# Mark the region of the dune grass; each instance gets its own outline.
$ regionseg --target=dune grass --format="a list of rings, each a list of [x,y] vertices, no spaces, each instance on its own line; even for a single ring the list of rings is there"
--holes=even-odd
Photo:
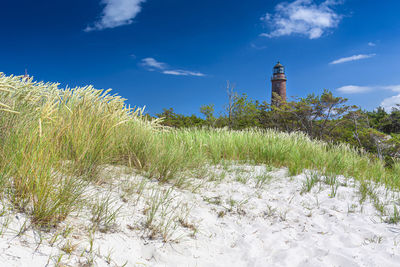
[[[111,95],[109,90],[97,90],[89,86],[85,87],[59,89],[57,84],[39,83],[22,77],[8,76],[0,74],[0,180],[2,199],[11,202],[17,209],[30,215],[35,223],[42,226],[54,225],[82,205],[82,192],[89,183],[96,183],[98,179],[98,166],[104,164],[118,164],[133,167],[152,178],[178,185],[182,183],[181,174],[207,166],[228,161],[242,162],[288,168],[291,175],[299,174],[305,169],[314,170],[326,175],[342,175],[362,181],[369,180],[383,183],[391,188],[400,189],[400,163],[395,163],[392,168],[386,168],[383,162],[371,156],[344,145],[334,145],[312,140],[302,133],[282,133],[271,130],[252,129],[243,131],[232,131],[225,129],[169,129],[161,127],[157,120],[149,121],[142,115],[143,110],[127,106],[124,99],[116,95]]]

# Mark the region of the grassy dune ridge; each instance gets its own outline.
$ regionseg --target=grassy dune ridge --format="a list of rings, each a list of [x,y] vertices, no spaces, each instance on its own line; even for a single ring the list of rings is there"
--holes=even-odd
[[[73,88],[59,89],[57,84],[36,82],[19,76],[0,75],[0,178],[2,199],[9,201],[19,210],[28,213],[34,222],[43,226],[53,225],[62,220],[81,205],[82,192],[89,183],[95,183],[99,180],[98,166],[105,164],[116,164],[129,166],[163,182],[169,182],[178,186],[185,182],[181,178],[209,164],[218,164],[227,160],[271,165],[277,167],[288,167],[290,175],[300,174],[304,169],[314,169],[327,176],[340,175],[354,178],[362,182],[374,181],[383,183],[391,188],[400,189],[400,163],[395,163],[392,168],[385,168],[384,163],[346,145],[334,145],[312,140],[302,133],[282,133],[271,130],[251,129],[244,131],[232,131],[225,129],[169,129],[161,127],[157,120],[149,121],[142,116],[143,110],[127,106],[124,99],[119,96],[110,94],[110,90],[96,90],[90,86]]]

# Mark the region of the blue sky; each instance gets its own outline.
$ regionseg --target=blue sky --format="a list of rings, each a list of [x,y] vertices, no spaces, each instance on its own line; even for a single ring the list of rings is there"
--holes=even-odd
[[[279,60],[285,65],[288,78],[287,91],[288,96],[305,96],[310,93],[321,93],[325,87],[337,95],[349,98],[349,102],[370,110],[380,105],[389,108],[400,101],[400,0],[326,0],[322,1],[302,0],[293,1],[241,0],[224,1],[220,0],[187,1],[179,0],[39,0],[3,1],[0,11],[0,28],[2,35],[0,46],[0,71],[9,74],[23,74],[25,69],[38,80],[59,82],[63,85],[78,86],[91,84],[98,88],[108,88],[128,99],[128,104],[145,107],[150,114],[161,112],[163,108],[173,107],[177,113],[198,114],[201,104],[215,104],[217,111],[221,111],[227,100],[225,88],[226,79],[236,84],[236,90],[258,100],[270,100],[272,66]]]

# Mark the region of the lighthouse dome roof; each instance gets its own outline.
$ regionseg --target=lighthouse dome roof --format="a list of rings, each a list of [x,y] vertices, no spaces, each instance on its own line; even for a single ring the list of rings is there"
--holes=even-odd
[[[283,65],[278,61],[276,65],[273,67],[276,68],[283,67]]]

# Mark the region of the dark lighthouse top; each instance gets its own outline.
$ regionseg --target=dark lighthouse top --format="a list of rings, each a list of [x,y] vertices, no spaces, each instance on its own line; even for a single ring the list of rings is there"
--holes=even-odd
[[[273,73],[276,74],[284,74],[284,66],[279,62],[274,66]]]

